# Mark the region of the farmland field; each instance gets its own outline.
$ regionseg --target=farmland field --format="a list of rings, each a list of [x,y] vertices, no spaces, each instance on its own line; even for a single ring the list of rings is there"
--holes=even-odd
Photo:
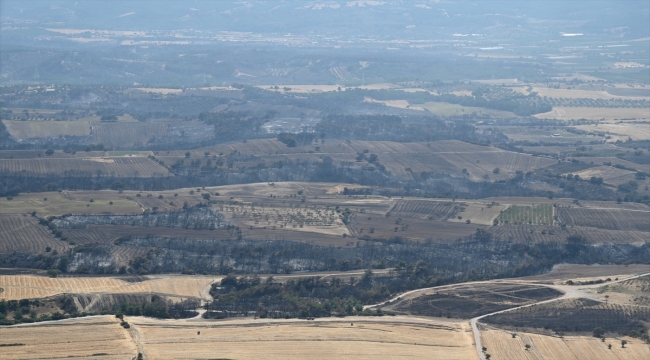
[[[117,122],[115,123],[98,123],[92,126],[92,132],[96,142],[104,144],[106,146],[117,146],[122,147],[137,144],[145,144],[153,137],[169,136],[167,129],[167,124],[157,123],[129,123]]]
[[[33,326],[7,327],[0,328],[0,344],[22,344],[17,346],[2,346],[2,359],[55,359],[59,358],[74,359],[107,359],[114,360],[121,359],[125,360],[133,358],[137,355],[136,345],[128,331],[120,326],[120,320],[108,315],[99,317],[75,319],[58,322],[55,324],[37,324]]]
[[[511,241],[532,242],[543,242],[554,241],[560,243],[564,243],[569,236],[574,234],[583,236],[589,242],[595,244],[644,244],[648,237],[648,232],[636,231],[611,230],[591,227],[579,226],[574,226],[563,229],[558,226],[545,226],[522,224],[501,224],[487,229],[493,236],[499,239]]]
[[[574,120],[584,119],[591,120],[600,120],[611,121],[625,119],[647,120],[650,116],[646,108],[614,108],[592,107],[570,107],[560,106],[558,107],[553,107],[552,111],[545,113],[534,115],[535,117],[543,119]],[[593,129],[593,126],[586,125],[579,127],[584,130]]]
[[[554,207],[550,204],[538,204],[540,205],[528,206],[523,206],[513,205],[502,211],[496,219],[500,224],[506,223],[519,224],[551,225],[554,223],[553,215],[554,213]]]
[[[64,293],[87,294],[101,293],[122,294],[152,293],[171,296],[198,297],[205,297],[204,291],[212,282],[221,280],[220,276],[213,277],[201,276],[180,278],[175,276],[150,276],[147,280],[138,282],[129,282],[115,277],[89,277],[53,278],[29,275],[0,275],[0,285],[4,290],[0,295],[0,299],[11,300],[30,298],[40,298]]]
[[[34,159],[0,159],[0,172],[13,173],[25,172],[31,174],[42,175],[46,174],[67,175],[72,176],[77,175],[85,175],[90,174],[94,176],[101,174],[105,176],[128,177],[159,177],[171,175],[168,169],[147,158],[141,157],[118,157],[114,158],[56,158],[44,159],[40,158]]]
[[[470,360],[479,359],[474,348],[472,334],[467,324],[452,322],[435,322],[404,318],[389,319],[385,317],[378,319],[357,318],[335,319],[319,319],[313,322],[289,320],[237,320],[222,322],[193,323],[177,321],[170,324],[129,317],[128,321],[140,332],[143,349],[149,359],[191,358],[196,359],[213,359],[217,353],[220,358],[245,359],[256,359],[262,357],[269,359],[308,358],[315,356],[320,359],[339,359],[343,358],[366,359],[419,359],[424,358]]]
[[[575,226],[585,226],[613,230],[625,230],[650,232],[650,211],[638,210],[608,209],[593,209],[568,207],[558,207],[557,211],[559,221],[568,225]]]
[[[560,292],[550,288],[541,286],[520,284],[503,284],[494,283],[490,284],[463,284],[443,289],[434,289],[422,292],[416,297],[410,297],[389,306],[389,310],[415,315],[461,318],[467,319],[497,311],[553,298],[560,296]]]
[[[614,136],[608,141],[615,141],[618,139],[625,141],[629,138],[633,140],[650,140],[650,125],[646,124],[634,124],[628,123],[614,124],[603,123],[595,125],[582,125],[574,126],[578,129],[591,132],[598,132],[608,134],[617,135],[619,136]],[[640,110],[644,110],[647,117],[647,109],[638,109]]]
[[[54,237],[50,232],[47,227],[39,224],[37,218],[24,214],[2,214],[0,220],[0,253],[11,253],[15,252],[26,253],[45,253],[47,247],[62,253],[69,248],[68,244]]]
[[[463,203],[455,217],[450,218],[448,221],[453,222],[465,222],[469,221],[473,224],[488,225],[493,225],[495,219],[500,216],[501,212],[507,209],[507,205],[501,205],[472,202]]]
[[[605,285],[597,289],[597,293],[606,295],[608,298],[608,302],[626,305],[650,306],[650,276],[645,276],[611,285]]]
[[[452,202],[421,200],[398,200],[389,212],[395,216],[393,217],[406,217],[415,218],[423,220],[444,220],[456,214],[460,205]]]
[[[537,92],[539,96],[543,97],[545,96],[551,98],[560,98],[579,99],[583,98],[588,99],[638,99],[638,97],[633,97],[613,95],[605,91],[587,90],[563,89],[558,89],[543,87],[533,87],[532,91]]]
[[[591,332],[595,327],[600,327],[609,332],[626,333],[630,331],[642,331],[644,327],[643,322],[650,322],[650,308],[628,305],[610,304],[583,298],[577,299],[567,299],[535,305],[485,317],[480,321],[496,326],[544,328],[559,332]]]
[[[616,168],[615,167],[602,165],[586,169],[575,173],[574,175],[579,175],[583,179],[588,180],[593,177],[602,178],[604,183],[614,185],[619,185],[631,181],[635,180],[635,172]]]
[[[411,108],[423,108],[435,115],[442,116],[458,116],[475,114],[480,115],[486,115],[498,117],[513,117],[517,116],[513,112],[496,110],[478,107],[470,107],[443,102],[427,102],[423,104],[412,104]]]
[[[90,131],[91,125],[89,121],[82,120],[76,121],[14,121],[2,120],[12,137],[20,139],[35,138],[66,136],[86,136],[90,135]]]
[[[611,338],[602,343],[600,339],[589,336],[570,336],[566,335],[562,337],[521,332],[516,330],[517,335],[514,339],[510,333],[516,332],[489,328],[481,331],[482,342],[493,359],[524,359],[528,360],[549,359],[584,360],[602,359],[613,360],[638,360],[650,358],[650,347],[638,340],[627,337]],[[625,338],[628,342],[625,348],[621,348],[620,340]],[[530,350],[525,350],[525,345],[531,345]],[[607,344],[612,344],[612,348],[608,349]]]
[[[497,148],[476,145],[460,141],[448,140],[425,143],[402,143],[386,141],[353,141],[327,140],[318,146],[320,150],[316,151],[314,146],[289,147],[274,139],[263,139],[194,150],[190,152],[192,159],[203,158],[205,152],[212,154],[230,154],[234,152],[243,155],[253,155],[259,157],[260,161],[273,162],[285,160],[322,161],[322,156],[329,156],[336,162],[349,162],[358,166],[368,166],[368,162],[355,162],[358,153],[365,152],[378,155],[378,162],[391,174],[401,179],[410,179],[420,176],[422,172],[428,173],[445,174],[455,177],[468,178],[473,181],[491,181],[508,179],[515,176],[516,171],[525,172],[554,164],[551,159],[501,150]],[[157,154],[161,160],[171,164],[180,159],[185,159],[185,152],[176,151],[169,154]],[[495,172],[496,167],[499,171]]]
[[[73,214],[85,214],[110,212],[116,214],[125,214],[142,213],[141,209],[135,201],[127,199],[116,191],[109,191],[83,192],[55,192],[27,193],[18,195],[9,200],[6,198],[0,198],[0,214],[4,213],[11,214],[36,212],[38,216]],[[93,199],[92,204],[89,199]]]

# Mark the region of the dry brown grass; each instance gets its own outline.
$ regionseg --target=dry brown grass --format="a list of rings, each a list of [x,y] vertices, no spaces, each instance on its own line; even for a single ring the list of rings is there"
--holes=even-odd
[[[522,278],[522,279],[538,281],[552,281],[558,284],[563,284],[566,280],[583,281],[587,281],[597,279],[610,277],[612,279],[618,278],[621,279],[631,276],[650,272],[650,265],[641,265],[637,264],[625,265],[591,265],[569,264],[559,264],[554,266],[550,272],[545,274]]]
[[[379,319],[357,318],[335,319],[318,319],[312,322],[291,320],[285,321],[272,321],[258,320],[190,323],[172,322],[168,324],[150,322],[140,323],[137,318],[128,320],[139,331],[148,359],[177,359],[182,358],[205,359],[214,358],[217,353],[219,358],[245,359],[269,359],[306,358],[331,359],[386,359],[405,358],[420,359],[424,358],[447,359],[478,359],[473,343],[473,336],[468,324],[449,322],[434,323],[420,319],[397,319],[385,318]]]
[[[191,297],[205,297],[205,290],[213,281],[219,281],[222,277],[182,276],[150,276],[149,280],[138,282],[128,282],[118,278],[106,277],[51,278],[31,275],[0,275],[0,287],[4,289],[0,294],[0,299],[11,300],[30,298],[40,298],[64,293],[85,294],[101,293],[122,294],[153,293],[172,296]]]
[[[85,120],[71,121],[16,121],[2,120],[12,137],[19,138],[19,139],[66,136],[86,136],[90,135],[90,122]]]
[[[564,98],[575,99],[579,98],[596,99],[638,99],[638,97],[619,96],[610,94],[605,91],[591,90],[560,89],[556,89],[543,87],[534,87],[532,92],[537,92],[539,97],[560,98]]]
[[[535,115],[535,117],[545,119],[574,120],[582,119],[593,120],[600,120],[611,121],[621,119],[629,119],[646,120],[650,118],[650,114],[646,108],[607,108],[585,107],[554,107],[551,112],[544,113]]]
[[[618,185],[634,180],[635,180],[635,172],[627,170],[620,169],[610,166],[606,166],[602,165],[591,168],[586,169],[575,173],[575,175],[579,175],[582,179],[588,180],[594,177],[602,177],[605,184]]]
[[[29,213],[36,211],[39,217],[51,215],[76,214],[94,214],[108,212],[115,214],[138,214],[142,212],[140,206],[134,201],[126,199],[126,195],[121,195],[117,191],[105,190],[103,191],[57,192],[27,193],[21,194],[14,197],[10,201],[5,198],[0,198],[0,213]],[[94,200],[90,203],[90,199]],[[112,206],[109,202],[113,202]]]
[[[611,285],[605,285],[597,289],[597,293],[602,297],[607,297],[606,299],[609,303],[613,303],[625,305],[631,305],[650,306],[650,276],[646,276]]]
[[[0,358],[5,359],[55,359],[59,358],[76,359],[121,359],[125,360],[134,358],[137,354],[136,346],[127,330],[119,326],[119,321],[113,315],[89,318],[60,321],[62,322],[36,324],[32,326],[0,327],[0,344],[25,344],[20,346],[2,346]]]
[[[609,124],[587,125],[574,126],[578,129],[586,131],[593,131],[615,135],[619,135],[621,140],[625,141],[628,137],[634,140],[650,140],[650,125],[646,124],[622,123],[618,124]],[[645,109],[647,118],[650,118],[650,116],[647,109]],[[616,141],[617,137],[614,135],[610,141]]]
[[[466,206],[463,206],[464,210],[458,212],[455,217],[449,219],[450,222],[465,222],[469,219],[472,224],[489,225],[493,225],[493,221],[498,217],[501,211],[505,210],[509,206],[505,205],[495,205],[488,207],[485,202],[466,202]],[[458,216],[462,217],[459,220]]]
[[[636,359],[640,360],[650,358],[650,348],[640,340],[626,337],[608,339],[604,342],[597,338],[586,336],[567,336],[561,337],[518,332],[516,338],[512,338],[511,332],[502,330],[489,329],[481,331],[483,346],[487,348],[487,353],[491,354],[493,359],[524,359],[528,360],[547,359],[585,360],[600,359],[614,360],[623,359],[629,360]],[[627,339],[628,343],[625,348],[621,348],[621,339]],[[531,346],[529,350],[524,349],[526,344]],[[607,349],[607,344],[612,344],[612,349]]]

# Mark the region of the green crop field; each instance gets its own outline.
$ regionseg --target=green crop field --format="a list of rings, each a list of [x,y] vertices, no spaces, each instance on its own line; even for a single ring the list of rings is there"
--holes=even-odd
[[[496,220],[500,223],[524,224],[547,225],[551,225],[555,222],[553,218],[554,210],[552,204],[541,204],[534,206],[520,206],[514,205],[501,212]]]

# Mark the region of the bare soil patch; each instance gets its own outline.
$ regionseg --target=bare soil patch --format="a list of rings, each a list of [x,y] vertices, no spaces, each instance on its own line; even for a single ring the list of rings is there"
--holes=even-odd
[[[476,284],[460,285],[456,287],[423,292],[420,296],[401,301],[388,307],[392,310],[413,315],[421,315],[439,317],[448,317],[468,319],[493,312],[557,297],[561,295],[559,291],[546,287],[533,285],[493,283],[489,284]]]

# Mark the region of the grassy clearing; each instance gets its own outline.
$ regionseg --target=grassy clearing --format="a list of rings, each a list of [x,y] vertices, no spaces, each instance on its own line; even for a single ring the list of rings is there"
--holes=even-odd
[[[554,209],[552,204],[541,204],[534,206],[523,206],[513,205],[502,211],[496,219],[500,223],[523,224],[546,225],[551,225],[555,222],[553,218]]]
[[[545,119],[574,120],[582,119],[593,120],[601,120],[610,121],[622,119],[634,119],[641,120],[650,118],[650,115],[647,108],[612,108],[590,107],[554,107],[552,111],[545,113],[534,115],[535,117]]]
[[[440,116],[448,116],[469,115],[473,113],[480,115],[486,115],[506,117],[515,117],[513,113],[506,111],[501,111],[478,107],[467,107],[456,104],[454,104],[443,102],[427,102],[423,104],[413,104],[413,106],[425,109],[434,114]]]
[[[77,198],[67,192],[63,193],[54,192],[34,193],[22,194],[14,197],[10,200],[7,198],[0,198],[0,213],[30,213],[35,211],[38,216],[61,215],[70,213],[77,214],[100,213],[109,212],[115,214],[124,214],[141,213],[141,208],[135,201],[127,199],[116,191],[97,191],[92,196],[93,203],[88,199]]]

